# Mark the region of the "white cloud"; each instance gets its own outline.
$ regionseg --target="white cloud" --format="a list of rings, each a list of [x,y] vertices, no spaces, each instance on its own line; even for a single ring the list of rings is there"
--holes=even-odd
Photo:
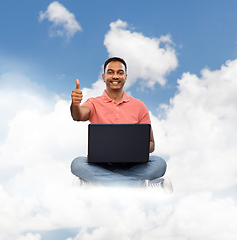
[[[110,24],[110,28],[109,32],[105,36],[104,44],[106,47],[110,57],[117,56],[124,58],[128,64],[128,79],[126,84],[126,88],[128,88],[132,85],[139,79],[143,80],[141,83],[143,87],[153,88],[156,83],[163,85],[166,83],[166,76],[178,66],[178,62],[171,38],[169,35],[163,36],[159,38],[152,38],[146,37],[141,33],[130,31],[128,23],[118,20]],[[164,45],[163,47],[160,45]]]
[[[152,194],[148,192],[134,192],[125,191],[120,197],[121,192],[112,191],[109,198],[105,198],[103,190],[98,195],[97,201],[90,201],[90,208],[86,207],[90,216],[91,224],[88,224],[82,228],[76,237],[70,239],[76,240],[81,239],[134,239],[145,239],[149,240],[158,239],[221,239],[228,237],[228,239],[235,239],[236,229],[236,217],[237,210],[235,202],[229,198],[214,200],[210,193],[194,194],[183,198],[174,203],[168,198],[163,198],[160,194]],[[223,231],[223,229],[228,229],[228,231]],[[88,217],[84,219],[87,221]]]
[[[237,70],[237,60],[227,62],[220,70],[212,71],[205,69],[201,72],[201,78],[189,73],[184,73],[182,77],[178,82],[178,92],[171,101],[170,105],[166,107],[165,113],[166,113],[165,119],[161,120],[154,119],[159,134],[157,140],[158,149],[159,154],[169,155],[169,165],[174,182],[180,182],[178,188],[186,191],[197,190],[209,190],[222,189],[237,184],[237,164],[236,166],[237,152],[236,148],[237,142],[237,129],[236,125],[237,119],[237,84],[236,80]]]
[[[71,120],[69,108],[70,103],[33,82],[25,76],[14,73],[8,73],[0,77],[1,96],[0,112],[6,116],[5,120],[1,122],[0,129],[5,135],[0,145],[0,239],[9,240],[41,239],[40,232],[58,229],[79,228],[77,236],[71,236],[67,240],[90,239],[129,239],[140,240],[167,239],[178,240],[199,239],[210,240],[235,239],[237,234],[236,226],[237,222],[237,197],[235,192],[228,196],[226,194],[230,187],[236,187],[237,181],[236,177],[237,167],[236,157],[237,131],[236,127],[237,111],[236,90],[237,60],[227,62],[220,70],[212,71],[204,68],[201,78],[186,72],[178,82],[178,92],[167,106],[163,106],[163,118],[151,115],[156,142],[156,154],[163,156],[168,160],[168,174],[172,180],[174,187],[174,194],[167,195],[157,190],[99,188],[85,189],[70,188],[73,177],[70,171],[70,163],[77,155],[86,155],[87,150],[87,123],[78,123]],[[83,89],[85,99],[89,97],[101,94],[104,84],[100,79],[93,84],[91,89]],[[18,90],[19,84],[15,84],[14,79],[21,79],[21,86]],[[2,131],[7,125],[6,130]]]
[[[1,111],[0,126],[0,143],[4,138],[9,130],[8,125],[10,120],[15,116],[16,112],[21,110],[28,109],[35,109],[37,105],[37,110],[41,113],[45,113],[50,111],[53,109],[55,101],[60,98],[54,93],[50,93],[46,90],[45,86],[41,86],[34,82],[31,82],[29,78],[21,74],[13,72],[9,72],[0,76],[0,107]]]
[[[45,19],[47,19],[53,23],[53,24],[50,31],[50,35],[53,36],[66,36],[68,39],[74,36],[74,34],[78,31],[82,31],[82,29],[80,25],[76,20],[74,14],[69,12],[64,6],[56,1],[55,1],[50,4],[45,12],[40,11],[39,16],[39,20],[40,22]]]
[[[28,233],[24,236],[25,235],[21,235],[14,240],[41,240],[41,238],[40,234],[34,234]]]
[[[96,97],[102,95],[103,92],[105,88],[105,84],[103,80],[102,79],[98,79],[95,83],[92,84],[92,88],[84,88],[82,89],[83,93],[83,102],[89,98],[92,97]]]
[[[157,154],[168,156],[168,173],[173,181],[175,192],[171,195],[166,195],[162,192],[125,189],[99,188],[93,189],[72,189],[71,185],[73,177],[70,171],[70,164],[73,158],[79,155],[86,155],[87,141],[87,123],[77,123],[71,120],[69,109],[70,103],[60,98],[45,101],[43,96],[39,97],[27,90],[29,100],[37,98],[35,107],[31,106],[31,101],[25,101],[24,107],[19,110],[15,109],[15,114],[9,121],[9,128],[6,139],[0,146],[1,205],[0,212],[1,239],[40,239],[40,232],[54,229],[71,228],[77,228],[81,229],[75,237],[71,236],[70,240],[85,239],[158,239],[236,239],[236,216],[237,210],[235,198],[222,195],[215,198],[215,191],[220,191],[236,183],[235,174],[237,165],[234,159],[236,142],[235,111],[236,105],[234,101],[236,84],[234,80],[236,61],[232,61],[217,71],[202,70],[203,75],[201,79],[186,72],[179,81],[179,91],[165,111],[167,117],[162,119],[152,116],[153,125],[157,146]],[[99,80],[90,89],[86,89],[85,99],[92,95],[98,95],[103,83]],[[40,104],[46,107],[50,101],[53,107],[47,111],[38,111]],[[17,99],[21,102],[24,95],[19,94]],[[30,82],[25,81],[26,86],[31,86]],[[217,102],[212,99],[218,96]],[[226,95],[224,89],[230,93]],[[228,229],[224,231],[219,229]]]

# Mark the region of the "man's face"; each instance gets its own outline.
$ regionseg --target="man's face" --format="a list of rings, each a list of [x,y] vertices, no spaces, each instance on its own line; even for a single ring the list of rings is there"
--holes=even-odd
[[[106,67],[105,72],[106,73],[102,74],[103,79],[106,84],[107,89],[119,90],[119,89],[123,88],[124,85],[126,81],[127,75],[125,71],[125,67],[121,62],[117,61],[111,61]]]

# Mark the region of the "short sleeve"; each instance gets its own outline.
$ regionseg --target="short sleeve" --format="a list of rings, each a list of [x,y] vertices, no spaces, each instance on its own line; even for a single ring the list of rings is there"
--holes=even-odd
[[[151,124],[151,122],[149,112],[146,106],[143,102],[139,100],[140,104],[140,108],[139,119],[139,124]]]
[[[90,114],[90,118],[89,121],[91,119],[94,114],[95,108],[93,103],[92,98],[90,98],[86,100],[81,106],[85,106],[89,107],[91,112]]]

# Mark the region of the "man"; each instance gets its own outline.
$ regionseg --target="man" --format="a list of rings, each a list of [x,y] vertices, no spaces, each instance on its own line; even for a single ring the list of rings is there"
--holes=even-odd
[[[143,102],[127,95],[123,88],[127,78],[127,67],[126,63],[122,58],[114,57],[106,60],[104,67],[104,72],[102,76],[106,86],[102,96],[94,98],[90,98],[80,106],[83,97],[80,85],[78,78],[76,81],[76,89],[72,91],[71,114],[74,121],[85,121],[89,120],[91,123],[112,124],[120,123],[135,124],[151,124],[148,110]],[[95,185],[102,185],[113,186],[117,185],[122,186],[137,186],[156,187],[161,186],[169,192],[172,192],[172,186],[170,180],[167,178],[161,177],[165,174],[166,168],[166,163],[162,158],[155,156],[149,156],[149,163],[139,164],[89,164],[86,157],[79,157],[73,160],[71,167],[72,173],[78,177],[82,184],[89,183]],[[154,152],[155,146],[152,128],[151,127],[149,152]]]

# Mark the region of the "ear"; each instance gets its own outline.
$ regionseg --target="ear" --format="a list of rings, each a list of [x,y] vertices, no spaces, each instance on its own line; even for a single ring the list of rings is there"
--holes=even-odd
[[[105,83],[105,74],[102,74],[102,77]]]

